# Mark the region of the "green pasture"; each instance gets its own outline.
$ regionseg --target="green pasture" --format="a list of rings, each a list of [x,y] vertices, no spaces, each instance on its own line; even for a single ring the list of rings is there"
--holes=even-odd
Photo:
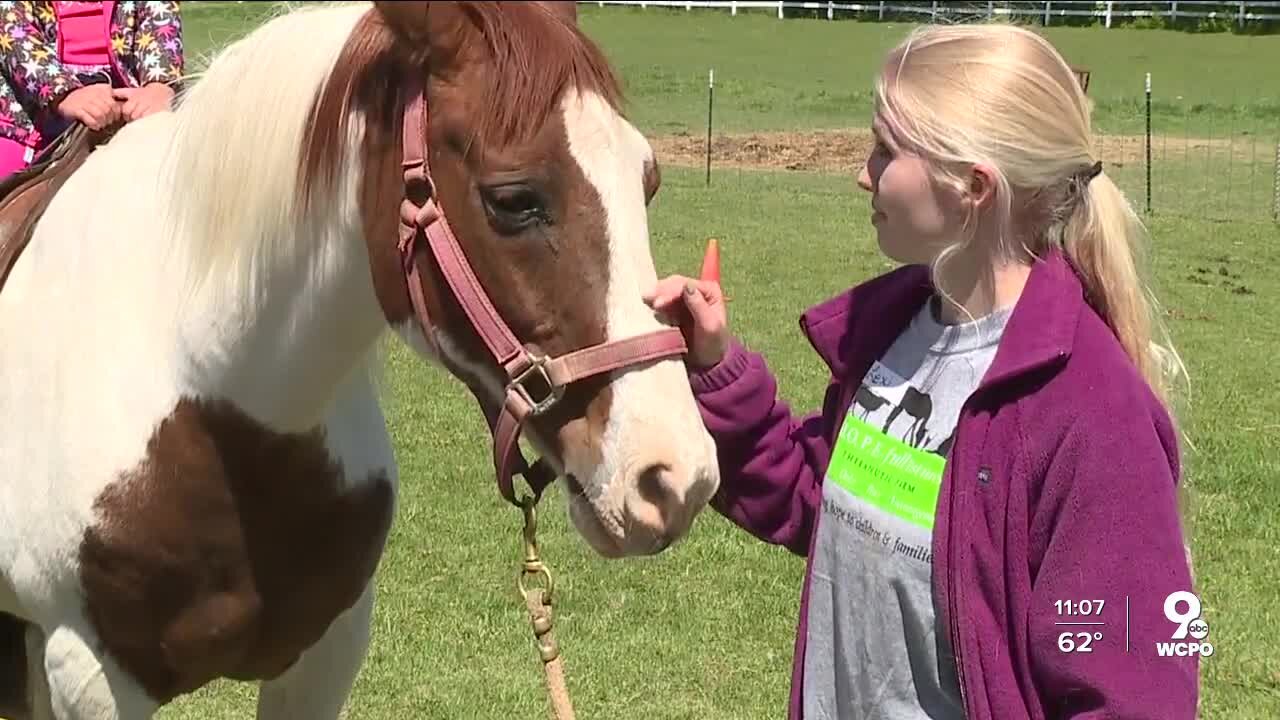
[[[724,130],[800,129],[810,127],[846,127],[870,122],[871,84],[882,54],[899,41],[911,27],[907,24],[793,19],[782,22],[766,13],[745,13],[733,18],[725,11],[613,7],[601,8],[581,6],[582,25],[609,50],[630,90],[632,115],[648,131],[661,133],[705,130],[708,69],[715,68],[717,127]],[[1103,132],[1135,135],[1144,132],[1144,74],[1153,73],[1153,132],[1191,132],[1197,135],[1218,135],[1229,130],[1275,133],[1280,127],[1280,84],[1261,82],[1269,68],[1280,67],[1280,36],[1244,36],[1122,29],[1049,27],[1045,32],[1072,64],[1092,70],[1089,93],[1096,103],[1096,125]]]
[[[1280,611],[1275,602],[1280,566],[1280,398],[1277,366],[1280,229],[1259,212],[1228,223],[1201,219],[1222,202],[1219,179],[1185,165],[1161,170],[1187,190],[1150,218],[1154,285],[1193,381],[1183,414],[1190,446],[1184,455],[1197,576],[1216,653],[1204,661],[1203,717],[1220,720],[1280,718]],[[501,500],[492,482],[488,430],[462,387],[390,342],[385,379],[386,409],[402,472],[403,495],[387,554],[380,568],[373,643],[346,717],[375,720],[546,717],[541,670],[515,583],[520,558],[519,513]],[[557,629],[579,718],[625,720],[776,718],[784,716],[803,560],[760,543],[708,511],[689,537],[659,557],[620,561],[600,560],[575,536],[553,489],[541,512],[541,547],[557,578]],[[708,189],[701,169],[668,166],[651,214],[653,250],[660,273],[695,270],[707,237],[720,237],[734,327],[747,344],[762,351],[778,375],[782,394],[800,412],[817,407],[826,377],[798,330],[796,317],[803,308],[887,268],[867,223],[868,203],[849,175],[720,169]],[[716,67],[719,117],[726,131],[862,126],[868,117],[868,84],[877,55],[902,35],[907,26],[718,14],[583,8],[583,24],[615,61],[630,90],[630,113],[647,133],[702,132],[707,67]],[[1132,132],[1145,71],[1152,70],[1165,103],[1180,94],[1195,126],[1237,125],[1271,133],[1280,121],[1280,85],[1259,82],[1264,68],[1280,68],[1280,38],[1129,30],[1065,29],[1049,31],[1074,61],[1093,66],[1100,125]],[[185,3],[188,44],[195,55],[246,30],[266,12],[246,4]],[[172,720],[252,717],[255,688],[222,682],[179,701],[159,716]],[[1130,164],[1114,170],[1140,207],[1143,168]]]

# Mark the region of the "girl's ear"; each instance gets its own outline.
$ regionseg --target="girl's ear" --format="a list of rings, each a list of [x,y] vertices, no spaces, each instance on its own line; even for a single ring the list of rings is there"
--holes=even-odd
[[[977,164],[971,169],[966,196],[976,211],[988,208],[994,200],[997,189],[996,173],[994,169],[984,164]]]

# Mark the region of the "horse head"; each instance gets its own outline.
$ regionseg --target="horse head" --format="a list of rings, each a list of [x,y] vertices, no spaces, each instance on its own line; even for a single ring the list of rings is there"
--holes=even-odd
[[[651,146],[621,112],[619,85],[601,51],[578,29],[573,3],[379,2],[355,29],[318,100],[303,173],[308,182],[321,183],[330,164],[318,148],[340,147],[347,122],[362,119],[364,174],[359,192],[374,288],[386,320],[415,351],[446,368],[474,393],[495,431],[510,429],[514,386],[525,405],[514,413],[520,429],[565,480],[571,517],[583,537],[604,556],[656,553],[684,534],[719,485],[715,448],[701,421],[678,349],[645,353],[645,339],[673,334],[642,301],[642,292],[657,279],[647,229],[647,205],[659,188],[659,171]],[[413,146],[424,145],[425,185],[406,186]],[[426,220],[444,239],[413,234],[421,228],[406,219],[425,203],[432,208]],[[448,276],[438,244],[455,244],[463,279]],[[505,326],[512,341],[508,358],[493,343],[493,324]],[[574,374],[565,368],[589,356],[609,370]],[[559,358],[567,382],[531,365]],[[516,373],[545,387],[529,391],[512,382]],[[458,284],[470,287],[478,301],[468,301]]]

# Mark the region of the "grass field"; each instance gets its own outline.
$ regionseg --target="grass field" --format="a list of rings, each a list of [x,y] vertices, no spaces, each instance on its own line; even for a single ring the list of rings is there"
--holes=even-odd
[[[1280,613],[1274,601],[1280,573],[1280,424],[1277,303],[1280,230],[1268,222],[1217,223],[1179,215],[1152,218],[1154,281],[1194,383],[1184,427],[1196,448],[1185,454],[1198,578],[1216,654],[1204,661],[1204,718],[1280,718]],[[346,716],[353,719],[543,717],[545,702],[539,667],[514,583],[519,557],[519,515],[499,498],[490,476],[488,432],[468,395],[455,383],[392,345],[387,362],[387,412],[405,482],[402,504],[381,570],[373,646]],[[558,583],[557,628],[579,717],[624,720],[775,718],[784,715],[802,560],[754,541],[712,513],[704,515],[689,538],[659,558],[609,562],[593,556],[568,528],[557,491],[550,492],[542,514],[542,548]],[[803,308],[887,267],[869,230],[867,202],[847,173],[723,170],[706,189],[700,169],[669,166],[652,212],[653,246],[660,273],[693,270],[708,236],[721,238],[734,326],[746,343],[763,351],[778,374],[783,394],[798,409],[816,408],[826,377],[800,335],[794,319]],[[630,11],[586,8],[582,22],[614,58],[630,89],[632,116],[649,134],[699,133],[704,119],[706,68],[716,66],[722,127],[736,132],[859,127],[868,119],[867,83],[877,54],[901,36],[906,26]],[[1280,66],[1280,38],[1188,35],[1168,31],[1051,30],[1069,56],[1096,68],[1091,94],[1099,99],[1099,125],[1130,133],[1143,71],[1151,69],[1165,96],[1179,94],[1210,123],[1234,112],[1239,122],[1273,129],[1280,118],[1280,87],[1258,88],[1257,68]],[[192,3],[184,6],[194,54],[244,31],[262,11],[234,4]],[[254,688],[229,683],[212,686],[162,711],[161,718],[213,720],[252,716]]]
[[[795,129],[805,127],[840,127],[867,122],[871,106],[870,86],[880,57],[910,28],[905,24],[797,19],[783,22],[762,12],[731,18],[725,12],[585,7],[581,9],[583,25],[608,48],[629,85],[636,120],[652,133],[704,129],[707,70],[715,67],[720,125],[725,130]],[[1139,134],[1143,128],[1144,72],[1153,73],[1153,124],[1190,114],[1193,120],[1189,129],[1203,133],[1231,114],[1245,127],[1275,131],[1280,116],[1280,87],[1261,87],[1246,69],[1280,66],[1280,36],[1195,35],[1164,31],[1050,27],[1046,34],[1073,64],[1093,70],[1089,93],[1097,102],[1097,126],[1107,133]]]

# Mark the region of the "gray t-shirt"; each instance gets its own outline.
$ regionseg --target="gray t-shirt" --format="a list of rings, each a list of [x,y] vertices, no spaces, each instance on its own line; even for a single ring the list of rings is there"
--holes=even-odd
[[[817,524],[804,670],[804,716],[809,720],[960,718],[964,716],[950,643],[938,623],[931,586],[932,529],[942,471],[962,404],[978,385],[994,357],[997,344],[1012,308],[1006,308],[972,322],[943,326],[936,318],[936,304],[930,301],[863,379],[840,431],[824,481],[822,510]]]

